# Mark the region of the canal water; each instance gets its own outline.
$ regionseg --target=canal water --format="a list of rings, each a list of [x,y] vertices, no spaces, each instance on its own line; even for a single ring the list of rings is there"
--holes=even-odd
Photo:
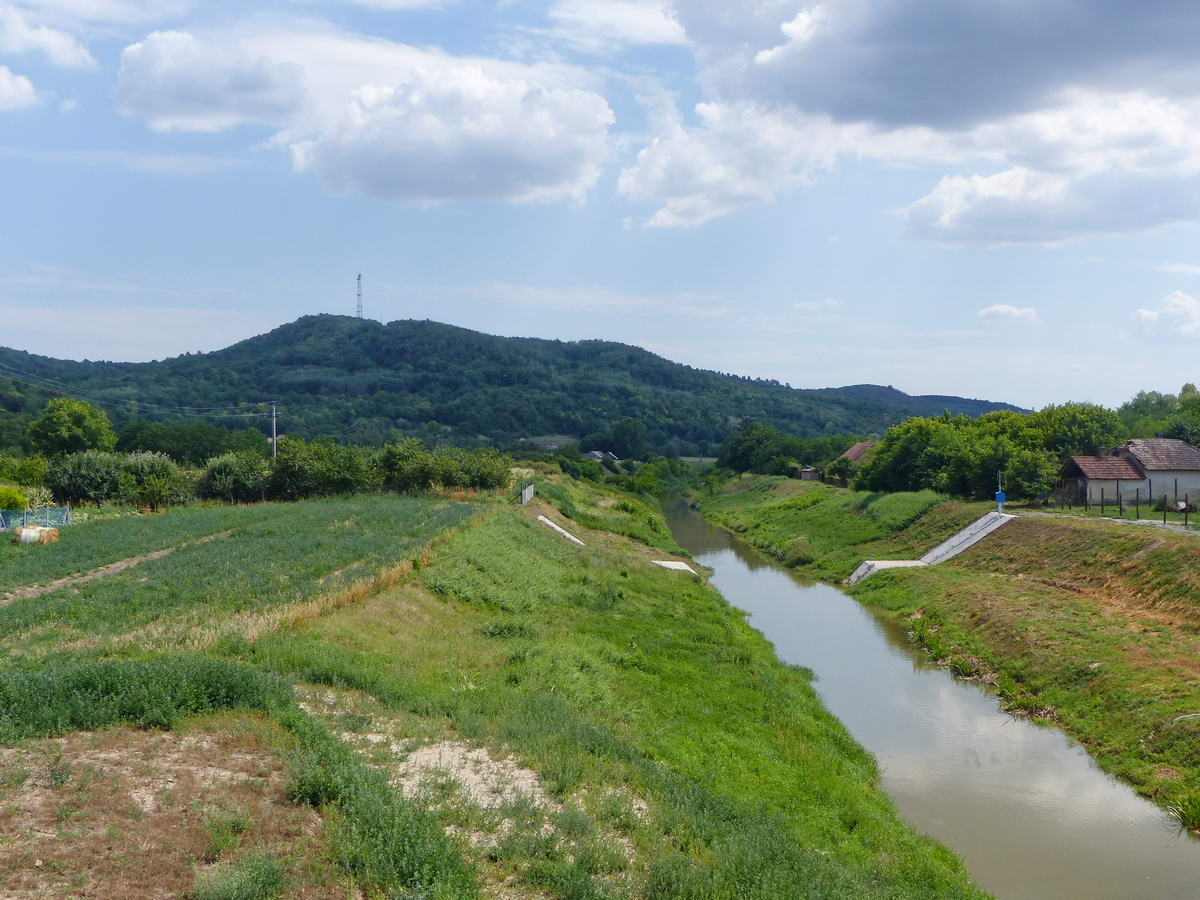
[[[813,669],[816,688],[827,707],[879,761],[885,788],[908,823],[957,852],[978,884],[1002,898],[1017,900],[1195,900],[1200,897],[1200,842],[1184,834],[1163,812],[1099,769],[1079,746],[1059,731],[1006,715],[986,687],[950,676],[913,647],[899,624],[877,616],[835,586],[798,579],[728,532],[711,526],[680,501],[667,512],[676,540],[714,573],[710,582],[773,643],[781,660]]]

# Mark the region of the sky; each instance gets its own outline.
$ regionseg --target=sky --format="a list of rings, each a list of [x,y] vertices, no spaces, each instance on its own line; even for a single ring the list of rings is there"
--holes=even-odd
[[[282,0],[272,3],[177,0],[0,0],[0,344],[56,357],[139,361],[222,347],[310,313],[354,314],[356,274],[363,273],[365,315],[385,321],[429,318],[495,334],[626,341],[687,364],[813,388],[867,382],[1037,406],[1080,399],[1115,406],[1140,389],[1173,391],[1200,372],[1200,6],[1183,0],[1055,0],[489,0]]]

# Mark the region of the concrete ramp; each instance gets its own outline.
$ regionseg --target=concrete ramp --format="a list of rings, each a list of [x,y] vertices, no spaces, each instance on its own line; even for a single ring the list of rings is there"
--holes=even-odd
[[[868,560],[863,562],[845,582],[848,586],[856,584],[875,572],[883,569],[926,566],[941,563],[959,554],[980,541],[985,537],[1014,518],[1014,516],[997,512],[992,512],[985,515],[932,549],[918,560]]]
[[[929,564],[919,560],[867,560],[862,563],[846,581],[846,585],[853,585],[879,570],[895,568],[921,567]]]
[[[990,512],[937,546],[921,557],[921,561],[930,565],[937,564],[953,557],[973,546],[985,537],[1014,518],[1014,516],[997,512]]]

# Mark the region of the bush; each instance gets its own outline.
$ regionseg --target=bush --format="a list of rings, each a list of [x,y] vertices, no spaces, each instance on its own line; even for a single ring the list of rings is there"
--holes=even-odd
[[[118,496],[126,502],[139,506],[146,506],[156,511],[163,506],[183,502],[190,498],[189,485],[178,465],[165,454],[152,451],[130,453],[121,459],[118,480]]]
[[[15,487],[7,485],[0,485],[0,510],[25,510],[28,506],[28,499]]]
[[[268,495],[274,499],[294,500],[313,497],[348,494],[376,489],[381,485],[379,470],[373,454],[362,448],[345,446],[322,440],[307,442],[297,438],[280,439],[267,484]]]
[[[221,500],[232,503],[245,503],[265,500],[270,472],[268,462],[258,453],[244,451],[226,453],[208,460],[198,481],[196,491],[201,498]]]
[[[11,457],[0,457],[0,481],[23,486],[39,486],[44,485],[47,467],[46,459],[39,456],[32,456],[22,459]]]
[[[430,490],[435,487],[489,489],[506,488],[511,482],[512,459],[490,449],[467,450],[460,448],[441,448],[430,453],[419,441],[411,438],[385,445],[375,456],[382,483],[388,489],[402,492]]]
[[[120,483],[121,459],[117,454],[94,449],[56,458],[47,467],[46,484],[60,502],[71,503],[89,502],[99,504],[112,500],[118,495]]]

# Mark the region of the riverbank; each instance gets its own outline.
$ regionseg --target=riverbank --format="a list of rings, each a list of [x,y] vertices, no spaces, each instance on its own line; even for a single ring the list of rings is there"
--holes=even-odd
[[[882,571],[850,591],[859,599],[903,622],[913,639],[958,674],[994,684],[1005,708],[1060,726],[1086,746],[1095,760],[1194,829],[1200,826],[1200,718],[1180,718],[1200,711],[1200,546],[1194,537],[1091,520],[1028,516],[1017,519],[960,556],[937,567]],[[840,582],[862,559],[915,557],[993,507],[990,503],[953,503],[930,493],[876,496],[764,475],[738,479],[699,501],[702,513],[777,558],[815,576]]]
[[[983,897],[953,853],[907,827],[880,786],[877,764],[822,705],[805,670],[781,664],[771,647],[704,579],[653,565],[681,553],[657,508],[543,471],[537,501],[523,508],[483,494],[461,504],[438,497],[375,497],[167,514],[170,534],[146,535],[123,521],[92,524],[39,558],[43,566],[0,565],[9,602],[0,608],[0,806],[0,827],[20,851],[0,855],[3,877],[46,896],[129,893],[145,858],[114,859],[101,875],[39,819],[35,830],[13,811],[37,803],[69,810],[71,826],[94,850],[108,833],[142,834],[141,816],[151,816],[168,849],[152,851],[183,893],[215,880],[264,878],[263,896],[419,895],[434,898],[610,898]],[[180,767],[205,765],[231,745],[249,756],[212,784],[171,779]],[[261,776],[272,803],[261,809],[224,784]],[[116,793],[106,807],[83,790],[101,764]],[[297,827],[312,853],[303,857],[277,833]],[[57,579],[122,561],[130,565],[67,584]],[[571,544],[537,520],[543,514],[584,541]],[[162,728],[163,740],[140,739],[126,726]]]

